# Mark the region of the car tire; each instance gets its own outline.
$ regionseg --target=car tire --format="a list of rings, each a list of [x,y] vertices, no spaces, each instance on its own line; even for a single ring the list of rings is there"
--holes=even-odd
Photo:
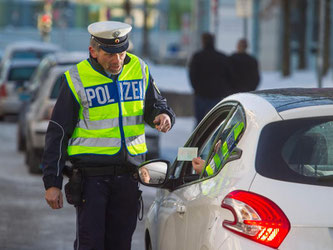
[[[27,150],[26,155],[27,153],[27,162],[28,168],[30,173],[35,174],[40,174],[41,172],[40,166],[41,160],[37,152],[37,150],[32,148],[33,147],[28,147]]]
[[[24,137],[20,131],[21,131],[20,126],[18,126],[17,133],[17,150],[20,152],[24,152],[26,148],[26,142]]]
[[[152,250],[152,248],[150,236],[148,231],[146,231],[145,240],[145,250]]]

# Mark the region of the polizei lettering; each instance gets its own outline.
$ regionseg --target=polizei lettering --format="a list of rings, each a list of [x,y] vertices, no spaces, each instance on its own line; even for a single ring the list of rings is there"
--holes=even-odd
[[[144,88],[142,80],[133,80],[127,81],[114,82],[106,84],[94,86],[86,87],[85,90],[87,98],[89,103],[89,107],[97,107],[106,105],[114,103],[119,101],[123,102],[130,101],[136,101],[144,99]],[[119,93],[118,91],[119,88]]]

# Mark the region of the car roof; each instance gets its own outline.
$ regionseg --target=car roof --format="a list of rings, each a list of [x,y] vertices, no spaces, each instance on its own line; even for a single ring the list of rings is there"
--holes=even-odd
[[[82,51],[74,51],[70,52],[66,51],[67,52],[57,52],[50,54],[46,55],[43,60],[48,60],[53,62],[56,64],[75,64],[79,62],[88,58],[89,56],[88,52]]]
[[[280,112],[292,109],[304,107],[313,106],[326,105],[333,104],[333,88],[285,88],[281,89],[273,89],[250,92],[261,97],[268,101],[276,110],[278,112]]]
[[[55,50],[60,50],[60,47],[54,44],[50,43],[43,42],[37,41],[18,41],[20,42],[15,42],[10,44],[6,47],[6,51],[18,50],[28,50],[33,49],[42,51],[43,50],[52,50],[57,51]]]

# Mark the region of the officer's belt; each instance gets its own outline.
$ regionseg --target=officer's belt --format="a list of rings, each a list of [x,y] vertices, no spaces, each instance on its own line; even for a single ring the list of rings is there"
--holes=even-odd
[[[97,176],[112,175],[117,176],[135,172],[134,171],[134,168],[129,168],[128,166],[124,165],[112,165],[114,166],[102,167],[86,167],[80,168],[81,172],[82,172],[83,176]]]

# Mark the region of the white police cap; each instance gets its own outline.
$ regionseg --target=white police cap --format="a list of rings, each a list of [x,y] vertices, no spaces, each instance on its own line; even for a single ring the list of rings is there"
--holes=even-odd
[[[125,23],[113,21],[104,21],[100,22],[93,23],[88,26],[88,31],[91,35],[94,40],[98,43],[100,48],[109,53],[119,53],[128,49],[129,44],[128,33],[131,31],[132,27],[131,25]]]

